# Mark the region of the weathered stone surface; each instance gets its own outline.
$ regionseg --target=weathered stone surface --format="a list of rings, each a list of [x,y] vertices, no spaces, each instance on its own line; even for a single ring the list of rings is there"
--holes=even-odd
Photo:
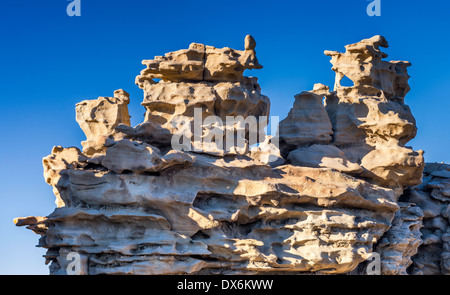
[[[136,84],[143,88],[149,84],[155,83],[153,79],[161,79],[165,81],[179,82],[184,81],[241,81],[245,69],[261,69],[262,67],[257,60],[255,51],[256,43],[252,36],[248,35],[245,38],[245,50],[243,51],[232,49],[227,47],[219,49],[212,46],[206,46],[202,44],[193,43],[186,49],[168,53],[164,56],[158,56],[153,60],[144,60],[142,63],[147,66],[136,79]]]
[[[346,52],[325,51],[326,55],[331,56],[332,69],[336,72],[336,80],[334,92],[325,97],[326,109],[329,115],[333,130],[333,139],[332,144],[340,148],[350,160],[361,165],[364,169],[363,176],[381,185],[392,187],[401,187],[419,184],[424,163],[423,151],[416,152],[404,145],[415,136],[417,131],[414,118],[411,113],[409,107],[404,104],[404,98],[409,90],[407,68],[411,63],[394,61],[390,62],[381,60],[387,56],[379,47],[389,47],[383,36],[375,36],[351,45],[346,46]],[[345,75],[354,82],[354,86],[350,87],[341,86],[340,81]]]
[[[196,158],[181,151],[171,151],[163,156],[160,151],[160,150],[145,143],[134,142],[127,140],[121,140],[107,149],[106,154],[101,161],[101,165],[114,172],[121,173],[125,171],[140,172],[157,172],[172,166],[181,165],[183,166],[192,164]]]
[[[378,48],[389,46],[383,36],[375,36],[351,45],[346,46],[346,52],[325,51],[326,55],[331,56],[332,69],[336,72],[336,81],[333,92],[324,84],[315,84],[313,91],[305,91],[298,95],[287,118],[280,122],[280,147],[282,155],[295,165],[315,167],[329,167],[347,173],[361,173],[360,176],[380,185],[394,188],[400,195],[403,187],[420,184],[424,164],[423,151],[414,151],[404,145],[416,135],[417,130],[414,119],[408,106],[404,104],[404,98],[409,90],[407,68],[410,64],[406,62],[390,62],[381,60],[387,56]],[[345,75],[355,83],[352,87],[341,86],[340,81]]]
[[[142,104],[146,109],[145,122],[152,122],[157,124],[171,133],[174,134],[180,129],[179,124],[181,118],[186,119],[190,125],[193,133],[194,123],[195,108],[201,108],[200,117],[202,125],[205,118],[215,116],[221,119],[225,126],[227,116],[242,116],[246,118],[254,115],[259,123],[259,116],[268,116],[269,112],[270,102],[268,98],[260,93],[260,88],[256,78],[244,78],[239,82],[221,82],[217,83],[203,82],[196,83],[184,82],[160,82],[156,84],[152,84],[144,88],[144,93],[145,97]]]
[[[44,178],[47,183],[53,187],[53,193],[55,194],[56,200],[55,202],[58,207],[63,207],[65,204],[61,198],[58,190],[54,188],[61,182],[61,171],[68,169],[75,169],[85,167],[87,164],[88,157],[84,156],[78,148],[74,147],[68,148],[64,148],[60,146],[52,148],[52,153],[48,156],[43,159]]]
[[[259,163],[263,163],[272,166],[279,166],[285,163],[285,161],[281,155],[279,148],[271,141],[274,140],[274,136],[266,136],[266,139],[256,147],[252,147],[250,150],[250,156],[255,162]]]
[[[157,124],[153,122],[145,122],[132,127],[122,124],[118,125],[115,129],[114,137],[115,141],[119,141],[123,139],[128,139],[133,141],[144,142],[159,148],[169,147],[172,139],[172,135],[169,130],[164,128]]]
[[[423,244],[419,247],[417,255],[413,257],[413,266],[411,272],[413,274],[435,275],[440,274],[450,274],[450,214],[450,199],[447,192],[450,190],[450,165],[446,164],[432,163],[427,163],[424,170],[423,183],[406,191],[402,198],[410,202],[414,203],[423,210],[424,214],[423,221],[423,227],[421,230]]]
[[[183,133],[183,140],[190,142],[179,143],[184,150],[208,153],[219,156],[242,154],[248,152],[249,129],[252,129],[251,124],[257,124],[260,130],[256,142],[263,142],[265,138],[264,128],[267,124],[267,120],[260,120],[260,116],[268,117],[270,106],[269,98],[261,94],[261,90],[256,78],[242,76],[245,69],[261,69],[255,54],[256,41],[249,35],[245,39],[245,51],[240,51],[228,48],[219,49],[209,46],[193,43],[188,50],[182,50],[166,54],[166,57],[158,57],[152,61],[143,61],[147,66],[136,79],[136,83],[144,90],[144,100],[142,104],[146,109],[144,124],[155,124],[158,128],[150,127],[163,135],[159,142],[143,140],[148,143],[160,147],[164,145],[173,147],[174,141],[165,140],[167,134],[173,135]],[[230,130],[237,130],[242,127],[226,120],[229,116],[238,118],[241,116],[245,119],[250,118],[256,118],[256,122],[248,121],[248,125],[244,127],[244,143],[229,143],[230,149],[223,148],[231,137],[227,139],[226,132]],[[213,144],[202,144],[205,140],[214,137],[218,141]],[[154,81],[155,77],[162,80],[158,82]],[[130,129],[126,133],[133,133]],[[230,131],[236,133],[240,131]]]
[[[310,167],[321,168],[330,168],[339,171],[354,174],[358,174],[363,172],[363,168],[359,165],[350,161],[340,149],[333,145],[319,145],[315,144],[308,147],[301,147],[289,153],[288,159],[293,165]]]
[[[82,142],[83,148],[83,152],[87,155],[92,155],[105,152],[105,143],[108,137],[114,133],[114,128],[121,124],[130,125],[130,117],[128,112],[129,94],[120,88],[114,92],[114,97],[100,97],[96,100],[88,100],[80,102],[76,106],[76,120],[87,137],[86,141]]]
[[[389,228],[391,219],[398,208],[393,191],[325,169],[319,169],[284,166],[275,171],[263,164],[239,167],[221,167],[214,163],[198,160],[189,168],[161,172],[157,175],[135,174],[119,174],[105,170],[63,170],[60,174],[68,180],[55,186],[66,206],[58,209],[48,217],[46,222],[51,225],[46,234],[44,247],[58,252],[54,255],[63,255],[62,249],[71,249],[89,256],[89,274],[110,273],[151,274],[160,273],[247,273],[286,271],[318,271],[336,273],[344,273],[366,259],[374,242]],[[122,262],[116,270],[106,266],[111,259]],[[54,273],[65,273],[63,269],[54,261]],[[185,259],[196,264],[193,271],[191,263],[184,263]],[[157,260],[158,268],[149,267]],[[199,254],[206,258],[206,262],[199,259]]]
[[[381,274],[386,275],[407,275],[407,268],[413,263],[411,259],[417,252],[419,247],[422,243],[421,234],[420,230],[423,226],[422,222],[423,214],[421,209],[412,203],[399,202],[400,209],[396,213],[390,229],[384,234],[375,247],[374,251],[380,254],[381,258]]]
[[[27,216],[29,217],[15,218],[13,221],[16,226],[27,226],[26,228],[31,230],[35,233],[41,235],[45,235],[46,232],[48,228],[45,223],[48,218],[47,217],[37,216]]]
[[[407,62],[385,62],[379,47],[388,45],[380,35],[348,46],[346,53],[329,52],[338,82],[343,74],[354,80],[355,87],[343,87],[337,82],[333,91],[321,83],[297,95],[291,112],[280,124],[278,133],[268,137],[262,130],[268,123],[270,100],[262,94],[256,78],[243,76],[244,69],[261,69],[255,54],[256,40],[247,35],[244,51],[192,43],[187,50],[176,51],[142,63],[147,66],[135,80],[144,92],[145,121],[134,127],[130,126],[127,106],[130,97],[123,91],[116,91],[114,97],[82,102],[76,106],[77,120],[87,137],[82,149],[57,147],[43,160],[45,180],[53,187],[58,206],[49,216],[17,218],[17,226],[26,226],[42,236],[38,245],[48,249],[45,262],[50,262],[50,274],[67,274],[68,254],[79,254],[80,274],[192,274],[351,273],[375,251],[380,253],[383,274],[405,274],[421,241],[419,231],[424,217],[423,246],[450,240],[447,225],[450,210],[446,205],[449,190],[441,180],[448,176],[448,168],[433,169],[425,174],[431,179],[426,186],[419,186],[399,203],[398,198],[406,186],[420,184],[423,166],[422,151],[416,152],[404,145],[416,135],[415,120],[403,101],[408,89]],[[229,151],[220,146],[237,138],[243,134],[242,146],[233,143]],[[447,270],[449,251],[446,247],[439,269]],[[424,232],[431,227],[427,222],[442,230],[436,237]],[[252,145],[254,125],[258,125],[256,145]],[[424,269],[419,258],[414,261],[414,267]],[[202,117],[199,126],[193,125],[198,114]],[[206,144],[199,140],[213,137],[214,141]],[[173,144],[194,148],[182,151]],[[187,142],[179,143],[179,134],[187,138]],[[236,121],[226,121],[229,116],[242,118]],[[431,202],[414,196],[428,195]],[[231,138],[223,135],[232,130]]]
[[[357,43],[345,46],[346,52],[342,53],[335,51],[325,51],[326,55],[331,56],[332,69],[336,72],[335,89],[342,88],[341,81],[344,76],[348,77],[353,82],[355,87],[366,92],[381,90],[386,98],[391,100],[403,102],[405,95],[409,92],[410,88],[408,84],[409,75],[407,73],[407,67],[411,66],[410,62],[398,61],[394,61],[388,62],[381,59],[388,57],[388,55],[380,50],[380,46],[386,48],[390,46],[383,36],[378,35],[369,39],[365,39]]]
[[[323,105],[322,101],[325,95],[329,94],[328,87],[320,84],[315,84],[316,89],[312,91],[305,91],[295,96],[295,101],[293,107],[286,118],[280,122],[279,130],[280,134],[280,147],[284,155],[299,146],[307,146],[313,144],[327,144],[331,142],[332,126],[327,113]]]

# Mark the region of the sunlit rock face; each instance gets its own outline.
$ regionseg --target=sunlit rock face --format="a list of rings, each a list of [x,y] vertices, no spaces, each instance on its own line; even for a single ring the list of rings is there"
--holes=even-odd
[[[217,146],[193,143],[193,149],[174,149],[174,137],[187,125],[184,135],[189,140],[196,136],[194,128],[200,128],[200,140],[212,137],[228,142],[230,138],[215,132],[234,128],[238,123],[227,123],[227,117],[256,118],[253,123],[263,128],[268,124],[270,101],[262,92],[256,78],[243,76],[245,69],[262,69],[257,59],[253,37],[246,36],[243,51],[192,43],[188,48],[143,61],[146,67],[136,78],[136,83],[144,92],[145,119],[141,124],[131,127],[127,108],[130,98],[124,90],[116,90],[113,96],[80,102],[76,107],[77,121],[87,137],[82,149],[56,146],[43,161],[45,181],[53,187],[57,208],[47,217],[28,217],[14,219],[18,226],[26,226],[41,236],[39,246],[48,249],[45,257],[52,274],[67,274],[72,262],[71,253],[77,253],[80,274],[223,274],[324,273],[339,274],[352,272],[376,250],[380,253],[383,273],[404,274],[421,242],[419,229],[428,215],[421,205],[407,200],[397,202],[405,187],[420,184],[424,165],[421,151],[415,151],[404,145],[416,135],[415,121],[404,100],[408,87],[407,62],[387,62],[379,47],[387,47],[387,41],[379,35],[348,46],[345,53],[327,51],[336,73],[336,84],[332,92],[326,85],[316,84],[313,89],[296,95],[292,110],[280,123],[278,133],[268,137],[260,129],[256,146],[251,146],[251,123],[242,128],[244,144],[225,151]],[[339,80],[345,75],[355,83],[352,87],[342,87]],[[213,116],[226,123],[221,125],[206,119]],[[195,127],[196,113],[205,120]]]
[[[293,163],[304,164],[311,167],[327,167],[354,174],[380,185],[393,188],[400,192],[406,186],[417,185],[420,181],[424,164],[423,151],[415,151],[404,145],[415,136],[417,130],[414,119],[408,106],[404,104],[404,98],[409,90],[407,69],[409,62],[382,60],[388,55],[381,51],[379,47],[389,47],[383,36],[375,36],[345,47],[347,52],[325,51],[326,55],[331,57],[332,68],[336,73],[336,80],[333,91],[329,91],[329,87],[318,83],[312,91],[305,91],[295,96],[294,106],[286,119],[280,123],[280,147],[283,155],[291,159]],[[308,157],[301,159],[305,149],[315,158],[323,160],[315,163]],[[355,86],[341,86],[341,80],[347,76]],[[321,149],[316,145],[324,145]]]

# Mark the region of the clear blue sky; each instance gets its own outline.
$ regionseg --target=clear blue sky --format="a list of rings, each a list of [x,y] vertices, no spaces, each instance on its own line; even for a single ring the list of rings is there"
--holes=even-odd
[[[271,115],[286,116],[294,100],[293,96],[301,91],[312,89],[314,82],[333,86],[334,74],[324,50],[344,51],[344,45],[379,34],[386,37],[391,47],[386,50],[391,60],[406,60],[412,62],[410,84],[412,89],[405,99],[417,121],[418,135],[410,144],[416,149],[424,149],[427,162],[439,161],[450,162],[449,114],[450,100],[449,21],[450,1],[381,0],[381,17],[368,17],[366,7],[370,2],[365,0],[221,1],[81,0],[81,17],[68,17],[65,8],[71,2],[64,0],[0,0],[0,66],[2,143],[0,147],[1,156],[0,229],[0,274],[48,274],[48,269],[42,257],[46,250],[35,247],[39,237],[25,228],[16,228],[12,221],[16,216],[48,215],[55,207],[52,189],[44,182],[41,159],[50,153],[53,145],[79,146],[84,137],[75,120],[75,104],[82,100],[112,95],[114,90],[122,88],[131,94],[130,112],[134,126],[143,120],[142,92],[134,83],[135,77],[143,67],[141,61],[171,51],[187,48],[192,41],[215,46],[243,49],[245,34],[252,34],[257,42],[257,56],[264,68],[246,73],[258,77],[263,91],[272,100]]]

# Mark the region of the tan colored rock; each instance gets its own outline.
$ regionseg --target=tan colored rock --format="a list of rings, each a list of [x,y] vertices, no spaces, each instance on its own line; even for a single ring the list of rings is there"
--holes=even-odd
[[[168,130],[153,122],[145,122],[132,127],[122,124],[118,125],[114,130],[114,134],[113,137],[115,141],[119,141],[124,139],[128,139],[132,141],[144,142],[159,148],[164,148],[170,146],[172,137],[172,133]]]
[[[280,122],[279,128],[280,140],[280,146],[283,155],[287,156],[288,152],[293,150],[297,147],[302,146],[307,146],[313,144],[327,144],[331,142],[333,132],[331,123],[322,101],[324,97],[329,94],[328,87],[321,84],[316,84],[316,89],[312,91],[305,91],[295,96],[295,101],[293,107],[286,118]]]
[[[373,244],[389,227],[389,223],[398,207],[393,192],[330,170],[284,166],[276,171],[267,166],[256,165],[245,168],[223,167],[197,160],[190,168],[180,169],[158,175],[134,174],[118,174],[105,171],[68,169],[62,173],[68,177],[67,183],[55,185],[67,203],[79,205],[60,208],[48,217],[47,223],[52,225],[46,232],[45,247],[52,251],[58,251],[62,245],[86,253],[90,261],[89,274],[113,273],[150,274],[214,273],[221,270],[230,273],[298,272],[303,271],[345,273],[367,258]],[[53,273],[64,273],[64,266],[54,260]],[[120,267],[112,268],[109,262],[113,253],[114,261],[121,261]],[[157,258],[157,268],[136,268],[137,265],[152,265]],[[185,259],[196,263],[193,271],[191,263],[184,263]],[[210,258],[208,262],[202,261],[199,256]],[[64,257],[64,253],[59,252],[59,257]]]
[[[250,157],[258,163],[263,163],[269,165],[273,167],[281,165],[285,163],[285,161],[281,155],[279,148],[272,142],[275,140],[273,136],[266,136],[265,141],[260,144],[256,147],[252,147],[250,150]]]
[[[269,123],[259,117],[269,116],[270,100],[262,94],[256,78],[242,76],[244,70],[261,68],[256,57],[254,39],[247,35],[243,51],[193,43],[186,49],[142,62],[147,66],[135,80],[144,92],[145,121],[134,127],[130,126],[127,108],[129,97],[124,91],[116,91],[114,97],[82,102],[77,105],[77,120],[87,137],[82,149],[55,147],[51,155],[43,159],[45,180],[53,187],[58,207],[47,217],[15,219],[17,226],[27,226],[42,236],[38,246],[48,249],[45,256],[52,274],[68,274],[70,255],[79,254],[80,274],[286,274],[315,273],[341,274],[353,272],[376,250],[381,253],[381,261],[386,273],[404,273],[421,241],[417,234],[421,223],[420,206],[425,220],[423,246],[445,244],[449,238],[447,220],[450,210],[447,205],[448,190],[440,180],[448,177],[447,168],[436,168],[425,176],[433,179],[399,204],[398,199],[405,186],[419,184],[423,166],[422,151],[416,152],[404,145],[416,135],[415,120],[403,100],[408,88],[407,62],[385,62],[379,46],[388,46],[383,37],[377,36],[346,47],[346,53],[329,52],[338,81],[333,92],[320,83],[296,96],[293,108],[286,119],[280,123],[279,133],[268,136],[261,130]],[[174,147],[180,130],[187,126],[183,147],[193,145],[194,151],[181,151]],[[338,83],[344,74],[356,82],[354,87],[343,87]],[[237,139],[240,134],[243,140],[224,151],[220,144]],[[445,245],[439,269],[446,271],[448,251]],[[415,268],[430,272],[421,259],[413,259]],[[258,125],[257,143],[252,144],[252,125]],[[199,126],[193,125],[197,114],[202,116]],[[240,121],[227,122],[227,117],[241,117]],[[215,139],[204,145],[199,139]],[[230,137],[223,134],[230,130],[234,130]],[[425,232],[439,227],[440,232]]]
[[[180,82],[158,82],[160,83],[150,85],[144,89],[145,96],[142,105],[146,108],[147,112],[145,116],[145,121],[153,122],[162,126],[167,126],[169,130],[173,126],[169,125],[176,116],[185,115],[194,116],[194,107],[199,107],[204,109],[205,115],[214,115],[214,106],[216,98],[216,94],[212,85],[205,82],[200,83]]]
[[[331,57],[332,68],[336,73],[335,89],[342,88],[340,82],[344,76],[348,77],[353,82],[355,87],[366,92],[374,91],[374,88],[382,91],[384,96],[390,100],[402,102],[405,96],[410,89],[408,83],[407,67],[411,66],[410,62],[396,61],[387,62],[381,59],[388,57],[388,55],[380,50],[380,47],[388,48],[389,44],[383,36],[378,35],[368,39],[364,39],[357,43],[345,46],[346,52],[342,53],[335,51],[325,51],[325,54]]]
[[[45,223],[47,219],[47,217],[37,216],[30,216],[26,217],[22,217],[14,218],[13,223],[17,226],[27,226],[26,228],[31,230],[35,233],[41,235],[45,235],[46,231],[47,231],[48,227]]]
[[[210,46],[206,46],[205,55],[206,53],[205,70],[203,79],[207,81],[239,81],[242,79],[244,70],[249,69],[261,69],[262,67],[257,60],[255,51],[256,43],[253,37],[248,34],[245,39],[245,50],[243,51],[234,50],[227,47],[220,49]]]
[[[410,259],[418,253],[418,248],[422,243],[421,234],[420,230],[423,226],[422,222],[423,214],[421,209],[412,203],[399,202],[400,209],[396,213],[390,229],[384,234],[375,247],[374,251],[380,254],[381,258],[381,275],[407,275],[407,268],[414,262]]]
[[[373,150],[363,157],[361,161],[361,166],[368,170],[364,175],[366,175],[378,183],[385,186],[393,186],[397,185],[406,186],[413,186],[420,182],[422,175],[422,171],[424,164],[423,151],[416,152],[409,148],[394,146],[392,148],[384,147],[379,149]]]
[[[330,92],[328,87],[322,84],[316,84],[313,90],[303,92],[297,96],[292,109],[285,120],[280,122],[280,148],[283,156],[287,157],[295,165],[314,167],[329,167],[347,173],[361,173],[361,176],[381,185],[395,188],[400,196],[404,186],[411,186],[420,183],[424,164],[423,151],[416,152],[404,145],[416,135],[417,130],[414,119],[408,106],[404,105],[404,98],[409,90],[407,68],[410,64],[406,62],[389,62],[382,59],[388,56],[379,49],[388,45],[383,36],[375,36],[347,46],[345,53],[326,51],[326,55],[331,56],[332,69],[336,72],[335,90]],[[354,82],[354,86],[348,87],[343,86],[339,83],[345,75]]]
[[[243,77],[243,72],[247,69],[258,69],[262,68],[257,59],[255,50],[256,42],[252,36],[248,35],[245,38],[245,51],[240,51],[226,47],[221,49],[196,43],[192,43],[189,48],[168,53],[164,56],[156,56],[154,60],[144,60],[142,63],[147,66],[136,79],[136,83],[143,89],[155,83],[154,79],[161,79],[165,81],[177,82],[198,81],[230,81],[235,82],[240,81]]]
[[[186,81],[193,80],[200,81],[203,79],[205,52],[205,47],[203,44],[193,43],[188,47],[190,48],[168,53],[164,56],[156,56],[154,60],[143,60],[142,62],[147,68],[141,71],[141,75],[136,77],[136,82],[142,89],[144,85],[156,83],[152,79],[159,79],[171,81]]]
[[[195,161],[195,157],[189,155],[181,151],[171,151],[164,156],[161,153],[159,149],[148,144],[144,143],[134,142],[127,140],[121,140],[107,149],[106,153],[101,162],[102,165],[108,169],[117,173],[121,173],[125,171],[142,172],[157,172],[170,167],[177,165],[185,166],[190,165]]]
[[[195,128],[199,128],[200,139],[210,138],[213,127],[204,121],[216,116],[221,123],[215,127],[221,129],[224,145],[226,141],[226,133],[228,129],[237,130],[235,124],[227,124],[227,116],[236,117],[240,116],[244,119],[254,115],[256,125],[260,123],[259,116],[269,116],[270,100],[260,93],[260,88],[256,78],[244,78],[239,82],[220,82],[216,83],[206,82],[193,83],[189,82],[161,82],[144,87],[145,98],[142,104],[146,109],[145,122],[157,124],[165,131],[173,135],[183,130],[185,125],[192,133],[189,137],[193,149],[207,153],[222,156],[231,152],[224,150],[223,146],[217,147],[209,145],[197,145],[194,136]],[[196,109],[200,110],[196,117],[201,121],[195,122]],[[261,125],[259,129],[263,132],[265,125]],[[248,139],[248,130],[244,137]],[[240,149],[247,150],[242,145]]]
[[[114,128],[121,124],[130,125],[130,118],[127,106],[129,102],[129,94],[121,89],[114,91],[114,97],[100,97],[96,100],[88,100],[80,102],[76,106],[76,119],[81,128],[84,132],[88,140],[82,142],[83,148],[83,152],[87,155],[93,155],[97,153],[104,153],[105,149],[105,143],[108,137],[114,133]]]
[[[415,137],[417,129],[415,125],[415,121],[408,106],[398,103],[386,100],[385,98],[381,99],[376,96],[369,96],[362,94],[355,88],[348,87],[343,89],[339,89],[334,95],[327,96],[325,101],[327,110],[332,124],[334,133],[333,138],[333,144],[338,145],[344,145],[356,143],[366,143],[373,146],[381,140],[384,145],[389,144],[391,139],[395,140],[394,144],[404,145],[413,138]]]
[[[44,158],[42,162],[44,169],[44,177],[46,181],[49,185],[56,185],[55,179],[58,180],[57,177],[60,171],[65,169],[81,167],[86,165],[82,162],[87,162],[87,157],[83,155],[79,149],[75,147],[65,148],[58,146],[52,148],[52,154]]]
[[[363,168],[359,165],[350,161],[340,149],[333,145],[319,145],[315,144],[308,147],[300,147],[289,153],[288,159],[293,165],[320,168],[329,168],[346,173],[357,174],[363,172]]]
[[[326,108],[334,131],[332,144],[340,148],[350,160],[359,164],[365,169],[364,176],[379,184],[400,189],[405,186],[415,185],[420,183],[422,171],[424,166],[423,151],[415,152],[404,145],[415,136],[417,131],[414,118],[411,113],[409,107],[404,104],[404,98],[409,90],[407,68],[411,63],[394,61],[390,62],[381,60],[388,56],[381,51],[379,47],[389,47],[383,36],[375,36],[347,46],[345,53],[325,51],[326,55],[331,56],[332,69],[336,72],[335,92],[325,98]],[[340,81],[345,75],[353,81],[354,86],[350,87],[341,86]]]
[[[53,147],[51,155],[46,157],[42,160],[44,171],[44,177],[46,182],[53,187],[53,193],[55,194],[57,207],[62,207],[66,205],[64,200],[60,197],[59,190],[55,189],[56,185],[62,181],[61,178],[62,177],[61,172],[68,169],[72,169],[81,168],[86,166],[88,158],[82,154],[80,150],[76,147],[64,148],[60,146],[56,146],[58,147]]]
[[[263,68],[257,61],[255,50],[256,42],[249,34],[245,39],[245,51],[240,51],[226,47],[221,49],[194,43],[188,49],[169,53],[162,57],[157,57],[151,61],[143,61],[147,66],[136,79],[136,83],[144,90],[144,100],[142,104],[146,109],[145,122],[152,123],[160,126],[163,132],[167,132],[171,134],[182,133],[190,139],[191,143],[181,144],[186,149],[221,156],[248,152],[248,146],[236,144],[230,144],[230,149],[225,149],[226,135],[219,142],[221,146],[215,144],[203,143],[203,139],[213,138],[218,131],[224,133],[237,127],[232,124],[228,126],[226,122],[227,116],[242,117],[255,116],[259,125],[259,116],[269,116],[270,99],[261,94],[261,90],[256,78],[243,77],[244,70]],[[203,119],[216,115],[221,121],[219,125],[203,124]],[[194,128],[194,120],[195,108],[200,110],[200,125]],[[193,134],[187,135],[186,124]],[[196,128],[200,129],[198,136],[194,138]],[[264,140],[264,131],[262,130],[260,142]],[[245,130],[245,136],[247,140],[250,135]],[[157,82],[153,79],[163,79]],[[262,124],[260,130],[265,128]]]

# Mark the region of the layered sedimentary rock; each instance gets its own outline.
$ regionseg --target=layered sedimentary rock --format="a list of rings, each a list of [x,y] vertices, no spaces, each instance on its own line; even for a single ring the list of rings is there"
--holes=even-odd
[[[305,91],[295,96],[295,101],[291,110],[286,118],[280,122],[279,134],[280,138],[280,146],[283,153],[287,156],[288,152],[300,146],[308,146],[312,144],[330,144],[333,132],[331,123],[322,101],[324,96],[330,94],[328,86],[320,84],[316,84],[313,91]]]
[[[220,81],[231,82],[238,82],[242,80],[244,70],[249,69],[261,69],[262,67],[257,60],[255,51],[256,43],[252,36],[248,35],[245,37],[244,51],[237,50],[226,47],[221,49],[215,47],[196,43],[190,44],[189,48],[168,53],[164,56],[156,56],[154,60],[143,60],[143,64],[147,66],[136,79],[136,83],[142,88],[149,83],[154,83],[153,79],[161,79],[167,81],[177,82],[182,81],[211,81],[216,82]]]
[[[402,197],[403,200],[416,204],[423,212],[423,226],[421,230],[422,236],[422,243],[418,250],[418,254],[413,257],[413,264],[410,269],[411,274],[422,274],[427,275],[446,274],[450,274],[450,175],[450,165],[437,163],[427,163],[424,170],[424,175],[422,183],[405,191],[405,193]]]
[[[262,68],[256,57],[255,48],[256,44],[254,39],[249,34],[245,39],[245,50],[241,51],[228,48],[217,48],[201,44],[193,43],[187,49],[169,53],[162,57],[157,57],[153,60],[144,60],[143,64],[147,66],[136,79],[136,83],[144,92],[144,100],[141,104],[146,108],[145,121],[155,123],[168,132],[174,134],[181,129],[180,125],[191,125],[184,133],[194,145],[190,149],[221,156],[228,154],[244,153],[248,151],[248,146],[244,143],[238,146],[239,151],[222,149],[218,146],[195,145],[204,140],[195,140],[194,120],[196,115],[200,120],[202,133],[198,136],[202,139],[214,136],[214,130],[222,130],[224,134],[227,129],[239,127],[243,128],[248,140],[248,129],[252,129],[252,124],[261,124],[261,131],[267,123],[259,120],[260,116],[268,117],[270,105],[268,97],[261,94],[261,89],[255,77],[244,77],[243,72],[247,69],[258,69]],[[255,118],[255,122],[248,122],[247,127],[236,126],[236,123],[227,121],[230,116],[239,116]],[[262,132],[254,143],[263,142],[265,138]],[[220,140],[226,142],[226,135]],[[157,84],[154,79],[162,79]],[[190,129],[193,134],[187,134]],[[197,108],[199,113],[194,113]]]
[[[76,120],[87,137],[86,141],[82,142],[83,152],[87,155],[93,155],[97,153],[105,152],[106,149],[105,144],[107,138],[115,132],[114,128],[121,124],[130,126],[130,118],[127,105],[129,104],[129,94],[123,90],[121,89],[115,91],[113,97],[100,97],[96,100],[89,100],[80,102],[76,106]]]
[[[73,253],[77,253],[80,274],[246,274],[269,273],[350,273],[376,249],[383,253],[382,262],[389,273],[404,273],[420,243],[417,238],[422,212],[412,201],[397,202],[405,186],[420,184],[423,167],[423,154],[404,146],[416,133],[414,118],[403,101],[408,89],[407,62],[386,62],[378,46],[388,46],[383,37],[378,36],[347,46],[347,53],[328,52],[338,79],[344,74],[356,82],[354,87],[341,87],[338,82],[333,91],[321,84],[296,96],[293,108],[286,119],[281,122],[278,134],[267,136],[263,130],[268,123],[270,100],[262,94],[256,78],[243,76],[244,70],[262,68],[256,57],[254,39],[247,35],[243,51],[192,43],[187,50],[179,50],[142,63],[147,66],[135,80],[144,93],[145,120],[134,127],[130,126],[127,105],[130,99],[124,90],[116,91],[113,97],[83,102],[76,106],[77,120],[87,137],[82,149],[57,147],[43,160],[45,180],[53,187],[57,208],[49,216],[17,218],[16,225],[25,225],[42,236],[38,245],[48,249],[45,262],[51,262],[50,274],[67,274]]]
[[[419,184],[424,163],[423,151],[414,151],[404,145],[415,136],[417,130],[414,119],[408,106],[404,104],[404,98],[409,90],[407,68],[411,63],[396,61],[383,61],[387,54],[381,52],[380,47],[388,47],[387,41],[381,36],[375,36],[357,43],[345,46],[347,52],[325,51],[326,55],[331,56],[332,69],[336,72],[336,80],[333,91],[323,84],[316,84],[313,91],[298,94],[293,108],[286,119],[280,122],[280,147],[284,154],[293,159],[293,163],[298,162],[297,152],[301,155],[303,150],[312,145],[333,145],[332,150],[340,149],[343,153],[331,152],[334,161],[327,160],[330,155],[326,153],[330,148],[322,148],[322,153],[316,153],[315,157],[323,156],[324,160],[317,163],[316,167],[339,168],[342,172],[357,173],[375,183],[397,189],[400,194],[403,187]],[[340,82],[345,75],[355,83],[350,87],[341,86]],[[336,161],[350,165],[336,165]],[[359,165],[361,169],[357,169],[355,165]]]
[[[374,251],[380,255],[381,259],[381,274],[386,275],[408,275],[407,268],[414,262],[410,259],[417,254],[419,246],[422,244],[421,234],[420,230],[423,225],[422,220],[424,215],[421,209],[413,203],[398,202],[400,208],[396,213],[390,229],[384,234],[375,247]]]
[[[345,154],[350,160],[359,164],[364,168],[363,176],[383,185],[391,187],[400,187],[419,184],[424,163],[423,151],[414,151],[404,145],[416,135],[417,130],[414,119],[408,106],[404,104],[404,98],[409,90],[407,69],[409,62],[382,60],[388,55],[381,51],[379,47],[389,47],[383,36],[375,36],[357,43],[345,46],[346,52],[325,51],[326,55],[331,56],[332,69],[336,72],[335,93],[326,97],[325,102],[333,128],[333,144],[341,148]],[[354,86],[350,87],[341,86],[340,82],[344,75],[353,81]]]

